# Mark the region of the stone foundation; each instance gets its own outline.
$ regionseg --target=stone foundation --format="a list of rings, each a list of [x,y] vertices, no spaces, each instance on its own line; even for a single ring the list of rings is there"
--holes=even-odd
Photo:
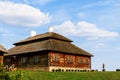
[[[76,71],[85,70],[89,71],[92,70],[86,67],[82,68],[78,68],[68,67],[62,67],[54,66],[50,66],[49,69],[50,73],[51,72],[58,70],[65,71],[63,72],[70,71]]]

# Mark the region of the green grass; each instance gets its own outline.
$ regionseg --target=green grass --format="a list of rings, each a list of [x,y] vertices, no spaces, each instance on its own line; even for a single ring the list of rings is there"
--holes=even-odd
[[[52,72],[38,71],[32,71],[24,70],[26,71],[22,71],[24,72],[24,76],[22,80],[120,80],[120,72]],[[13,74],[16,72],[12,72]]]

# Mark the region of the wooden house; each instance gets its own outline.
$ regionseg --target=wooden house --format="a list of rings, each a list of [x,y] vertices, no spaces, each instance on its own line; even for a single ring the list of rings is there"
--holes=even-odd
[[[73,41],[59,34],[52,32],[47,32],[47,33],[36,35],[28,38],[19,42],[13,44],[16,46],[8,50],[8,54],[5,55],[4,62],[6,65],[10,65],[14,64],[16,66],[14,67],[25,69],[36,69],[40,70],[40,69],[44,70],[51,71],[58,69],[65,70],[63,71],[72,70],[90,70],[91,68],[91,58],[93,55],[86,51],[78,47],[71,43],[73,42]]]
[[[4,48],[1,44],[0,46],[0,64],[3,64],[3,57],[4,53],[8,52],[7,51],[6,48]]]

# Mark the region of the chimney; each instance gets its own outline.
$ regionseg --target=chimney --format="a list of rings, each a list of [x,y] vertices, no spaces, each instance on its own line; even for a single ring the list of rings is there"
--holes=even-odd
[[[53,27],[49,27],[49,32],[54,32],[54,28]]]
[[[30,34],[31,37],[36,36],[36,31],[31,31]]]

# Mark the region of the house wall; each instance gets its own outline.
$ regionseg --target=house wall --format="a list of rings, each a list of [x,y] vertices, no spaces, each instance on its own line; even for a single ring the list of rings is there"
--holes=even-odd
[[[42,53],[44,52],[40,53],[39,52],[37,53],[32,53],[28,55],[25,55],[17,56],[17,62],[18,62],[16,66],[19,67],[47,67],[48,65],[48,54],[46,52]]]
[[[30,53],[24,54],[13,56],[6,56],[4,60],[4,62],[7,66],[9,63],[9,66],[13,64],[15,64],[15,67],[19,68],[28,69],[40,69],[38,70],[43,69],[48,70],[48,53],[46,52],[33,52],[35,53]],[[13,58],[14,56],[14,60]]]
[[[4,60],[4,62],[6,65],[10,65],[15,64],[15,66],[18,68],[29,69],[33,69],[37,70],[35,69],[41,70],[39,69],[46,70],[52,71],[54,69],[64,69],[64,71],[69,69],[70,71],[70,69],[74,70],[78,69],[76,70],[90,70],[91,68],[91,57],[79,55],[73,54],[60,53],[56,52],[49,52],[46,51],[42,52],[37,52],[24,54],[13,56],[6,56]]]
[[[0,64],[3,64],[3,52],[0,51]]]
[[[71,54],[60,53],[54,52],[49,52],[49,66],[50,70],[49,68],[50,72],[52,69],[61,69],[59,68],[64,69],[78,69],[83,70],[83,69],[87,70],[91,69],[91,57],[87,56],[77,55],[73,54],[75,55]]]
[[[3,64],[3,56],[0,56],[0,64]]]

